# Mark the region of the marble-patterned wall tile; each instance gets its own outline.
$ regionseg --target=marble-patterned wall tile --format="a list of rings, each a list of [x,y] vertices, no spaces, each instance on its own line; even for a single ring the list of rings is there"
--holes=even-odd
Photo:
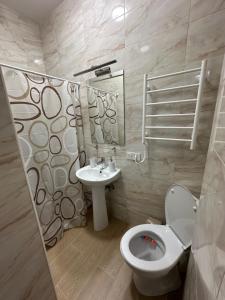
[[[160,35],[163,40],[162,34],[166,34],[167,31],[173,31],[175,36],[177,35],[177,31],[180,26],[188,22],[189,5],[189,1],[183,0],[179,1],[165,0],[167,1],[158,0],[156,1],[146,1],[145,5],[139,6],[138,8],[127,13],[125,20],[126,44],[127,45],[146,40],[151,38],[155,35]]]
[[[87,54],[87,59],[109,55],[113,56],[115,52],[125,48],[124,29],[124,24],[123,20],[122,20],[118,22],[112,21],[114,22],[108,22],[104,24],[99,27],[89,27],[85,26],[86,33],[85,31],[87,49],[86,56]],[[89,21],[85,20],[85,24]]]
[[[44,73],[45,69],[42,48],[42,44],[39,25],[30,19],[26,18],[2,4],[0,4],[0,62],[30,69]]]
[[[6,94],[5,93],[1,74],[0,81],[0,100],[1,104],[0,117],[0,180],[1,197],[0,204],[1,208],[0,225],[0,242],[1,246],[0,269],[0,299],[18,300],[29,299],[35,300],[41,299],[56,300],[56,296],[48,265],[43,242],[37,219],[28,188],[22,162],[20,156],[14,127]]]
[[[84,0],[83,3],[83,10],[85,13],[85,17],[87,21],[86,26],[95,28],[100,27],[106,23],[115,20],[118,22],[122,21],[124,19],[125,9],[123,10],[115,16],[113,14],[113,10],[118,7],[123,8],[125,7],[125,0],[93,0],[90,5],[90,0]]]
[[[203,2],[179,1],[123,0],[109,1],[103,0],[90,2],[90,0],[80,1],[65,0],[60,5],[45,22],[41,27],[41,33],[45,36],[43,44],[44,52],[49,54],[45,56],[46,69],[57,76],[61,73],[70,79],[73,72],[117,58],[117,63],[111,66],[112,71],[124,69],[125,73],[125,129],[126,145],[121,147],[117,146],[114,156],[117,165],[122,171],[122,178],[115,183],[115,190],[111,192],[110,208],[116,217],[132,222],[132,218],[143,223],[146,215],[164,218],[164,197],[169,186],[175,182],[185,184],[198,197],[200,193],[202,178],[206,156],[217,90],[218,77],[215,81],[216,85],[211,85],[216,75],[210,78],[210,86],[206,85],[201,111],[199,131],[196,151],[190,151],[187,144],[168,142],[153,142],[149,144],[149,160],[141,165],[126,160],[126,151],[137,151],[143,153],[143,146],[141,142],[142,92],[144,73],[160,74],[200,65],[201,56],[194,57],[195,49],[191,47],[191,41],[194,30],[194,20],[191,15],[194,11],[191,6],[197,6],[198,11],[205,17],[212,14]],[[92,144],[91,139],[86,94],[82,92],[82,108],[86,149],[88,157],[95,155],[110,157],[110,146],[99,146],[98,153]],[[206,51],[207,55],[214,55],[214,42],[210,36],[215,35],[215,40],[221,40],[222,34],[213,29],[218,25],[215,20],[215,24],[208,26],[208,34],[203,42],[208,45]],[[114,8],[125,5],[125,12],[114,21],[111,14]],[[160,110],[164,113],[171,110],[181,112],[189,111],[190,106],[180,107],[169,106]],[[158,84],[172,86],[177,84],[177,78],[171,80],[163,81]],[[93,73],[78,78],[83,84],[85,79],[93,77]],[[180,82],[194,81],[192,77],[182,78]],[[51,40],[51,32],[54,36],[54,40],[48,47],[48,36]],[[170,94],[166,98],[180,97],[181,95]],[[182,97],[193,96],[193,93],[185,93]],[[60,50],[64,41],[66,45],[64,51]],[[213,61],[211,71],[218,64]],[[159,130],[158,134],[170,134]],[[55,54],[55,58],[51,60],[51,53]],[[170,124],[171,120],[165,120],[165,124]],[[185,120],[186,124],[191,124],[191,120]],[[221,27],[222,18],[217,20]],[[181,125],[183,121],[174,120]],[[217,10],[213,10],[213,14],[218,13]],[[199,48],[203,49],[202,44]]]
[[[190,13],[191,21],[193,21],[217,12],[222,10],[225,9],[225,1],[223,0],[217,0],[213,1],[209,0],[191,0],[191,6]]]
[[[224,23],[224,11],[218,11],[225,6],[223,1],[217,0],[213,2],[196,0],[180,1],[118,0],[114,1],[98,0],[92,1],[88,0],[82,1],[64,0],[41,25],[41,40],[36,24],[17,16],[10,9],[0,7],[0,35],[6,37],[0,45],[0,57],[5,58],[9,62],[39,70],[32,63],[33,56],[42,57],[41,46],[43,46],[43,52],[47,72],[57,76],[64,76],[72,80],[72,74],[88,67],[113,59],[118,59],[117,64],[111,66],[111,70],[125,69],[126,139],[126,145],[122,147],[117,147],[114,155],[117,165],[122,171],[122,177],[115,185],[115,190],[111,192],[109,201],[111,213],[115,216],[132,224],[141,224],[150,216],[164,219],[164,198],[169,185],[175,182],[184,184],[198,197],[200,192],[212,118],[217,90],[217,86],[206,87],[201,113],[197,149],[193,152],[189,151],[188,145],[159,142],[151,143],[149,149],[149,160],[141,166],[126,160],[126,151],[144,151],[141,142],[141,113],[143,73],[150,72],[157,74],[170,72],[195,65],[199,65],[200,59],[224,52],[224,33],[220,30]],[[223,249],[223,240],[220,235],[222,231],[215,234],[215,228],[223,228],[222,206],[215,206],[213,202],[215,195],[213,188],[220,189],[217,175],[212,182],[207,174],[203,182],[206,187],[210,184],[211,189],[206,198],[207,205],[201,204],[200,208],[202,212],[198,218],[197,237],[193,244],[195,250],[191,272],[196,280],[189,280],[185,286],[190,292],[185,299],[210,299],[207,286],[220,297],[223,293],[223,272],[220,267],[221,253],[218,249]],[[96,150],[91,143],[86,94],[82,94],[82,109],[86,149],[88,156],[96,155]],[[125,5],[126,12],[113,21],[112,12],[114,8]],[[110,147],[99,146],[98,155],[110,156]],[[204,277],[205,272],[215,272],[215,283],[210,276]],[[210,216],[213,210],[213,216],[220,216],[219,220],[213,221],[204,215]],[[214,241],[213,236],[217,237],[213,247],[207,247]],[[92,74],[77,79],[83,81]],[[205,265],[205,260],[210,257],[209,264]],[[211,70],[216,66],[213,61]],[[225,124],[220,117],[220,124]],[[178,109],[186,111],[187,107]],[[171,85],[176,82],[165,82]]]
[[[193,273],[192,269],[189,266],[185,288],[184,299],[206,299],[208,300],[223,299],[225,295],[224,288],[224,282],[225,268],[224,264],[225,254],[225,241],[224,237],[225,221],[225,200],[224,196],[225,192],[225,164],[221,155],[225,152],[224,145],[219,153],[217,152],[216,137],[215,133],[221,117],[221,113],[225,84],[224,80],[225,72],[225,62],[224,60],[220,84],[216,109],[212,131],[209,151],[208,153],[204,175],[200,200],[200,204],[197,213],[196,224],[192,246],[191,261],[194,261],[196,281],[194,282],[189,280]]]
[[[209,15],[198,20],[191,22],[190,23],[188,36],[187,49],[187,61],[189,62],[195,60],[203,59],[213,55],[223,54],[225,50],[225,33],[222,29],[225,25],[225,9],[214,14]]]
[[[164,198],[169,185],[175,182],[186,185],[198,197],[200,192],[212,118],[217,92],[217,79],[210,79],[210,85],[206,87],[202,105],[197,147],[194,152],[190,152],[185,144],[153,142],[149,148],[149,160],[140,166],[126,160],[126,151],[144,151],[141,142],[141,114],[143,73],[150,72],[157,74],[170,72],[187,67],[199,65],[201,59],[214,56],[224,52],[225,33],[220,29],[224,26],[224,1],[220,0],[213,1],[201,0],[176,1],[120,0],[81,1],[65,0],[53,11],[51,16],[41,25],[41,40],[36,24],[15,15],[12,11],[0,5],[0,31],[5,38],[0,45],[0,56],[10,62],[23,66],[30,66],[36,70],[32,62],[33,57],[42,57],[41,47],[42,45],[47,72],[72,79],[72,74],[88,67],[113,59],[117,59],[117,64],[111,66],[112,70],[125,69],[126,146],[116,148],[115,159],[123,174],[121,179],[115,183],[115,190],[110,193],[110,208],[113,215],[132,224],[144,223],[149,215],[164,219]],[[205,175],[213,168],[214,172],[204,177],[203,187],[206,191],[205,201],[200,204],[201,213],[197,216],[197,235],[193,243],[194,252],[189,274],[196,279],[187,281],[186,288],[189,292],[184,299],[210,299],[216,295],[222,299],[223,291],[223,269],[221,265],[224,243],[221,233],[223,228],[222,201],[223,189],[216,173],[219,161],[223,161],[223,147],[219,147],[219,156],[209,157],[212,164],[208,163]],[[98,153],[91,143],[86,94],[82,94],[82,105],[86,150],[89,157]],[[113,9],[119,6],[125,6],[125,12],[115,20],[111,17]],[[110,156],[110,147],[100,145],[98,155]],[[224,126],[225,123],[221,115],[217,123]],[[210,70],[214,70],[217,64],[212,60]],[[187,111],[190,107],[178,108],[178,111]],[[78,78],[83,81],[94,74]],[[218,202],[215,206],[213,201],[218,194]],[[222,133],[218,132],[217,138],[221,138]],[[204,216],[215,216],[213,220]],[[205,276],[207,272],[216,276]],[[224,174],[221,167],[220,178]],[[24,38],[15,38],[22,34]],[[171,85],[175,82],[163,82]],[[172,108],[168,106],[162,112]],[[206,258],[209,264],[204,264]]]
[[[44,22],[43,24],[44,28],[45,29],[41,31],[41,37],[43,45],[43,52],[44,60],[49,62],[48,63],[48,72],[50,73],[54,72],[55,75],[58,75],[61,69],[60,60],[60,56],[58,51],[58,47],[56,39],[56,35],[55,33],[53,24],[51,23]],[[49,45],[45,48],[44,45]]]
[[[125,4],[126,12],[128,12],[132,10],[136,9],[141,6],[149,5],[149,2],[151,1],[147,0],[141,0],[137,1],[133,0],[125,0]]]
[[[185,53],[186,45],[188,24],[180,24],[175,31],[172,29],[161,33],[157,32],[157,31],[153,34],[147,39],[142,39],[141,41],[135,42],[129,45],[126,44],[125,66],[126,74],[130,76],[133,76],[137,74],[141,74],[153,72],[155,73],[157,72],[162,74],[167,72],[168,66],[170,66],[170,69],[180,69],[183,64],[185,60]],[[139,31],[138,36],[143,36]]]

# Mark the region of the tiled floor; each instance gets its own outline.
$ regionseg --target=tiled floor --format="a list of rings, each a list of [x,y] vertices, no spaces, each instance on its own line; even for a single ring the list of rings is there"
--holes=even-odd
[[[124,232],[128,229],[127,225],[115,219],[110,219],[110,225],[104,231],[98,232],[93,232],[92,220],[90,219],[86,228],[78,228],[72,229],[66,232],[63,239],[53,248],[48,250],[47,254],[58,297],[58,300],[142,300],[146,299],[163,300],[181,300],[181,297],[174,294],[162,297],[146,297],[139,295],[132,281],[132,273],[130,269],[124,262],[120,254],[119,246],[120,240]]]

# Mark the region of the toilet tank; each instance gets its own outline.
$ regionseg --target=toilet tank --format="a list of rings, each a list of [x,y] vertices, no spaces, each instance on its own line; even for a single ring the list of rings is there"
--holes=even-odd
[[[196,202],[194,197],[191,193],[187,188],[180,185],[174,184],[168,189],[165,200],[165,208],[166,222],[170,227],[183,244],[185,249],[191,245],[192,240],[193,230],[195,219],[195,212],[194,207],[196,206]]]

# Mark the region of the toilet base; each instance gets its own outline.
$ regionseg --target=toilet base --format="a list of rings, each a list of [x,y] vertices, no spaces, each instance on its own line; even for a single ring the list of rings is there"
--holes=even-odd
[[[140,294],[144,295],[145,296],[158,296],[166,294],[179,288],[181,284],[181,282],[178,270],[176,265],[168,274],[167,274],[161,277],[155,278],[149,278],[149,277],[139,273],[134,273],[133,275],[133,279],[136,287]]]

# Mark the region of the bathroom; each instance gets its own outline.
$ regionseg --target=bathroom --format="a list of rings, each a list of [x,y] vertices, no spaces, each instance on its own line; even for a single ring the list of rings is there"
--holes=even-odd
[[[0,186],[1,190],[0,203],[0,300],[74,300],[78,299],[117,300],[204,300],[225,299],[225,242],[223,233],[225,229],[225,134],[224,96],[225,64],[225,1],[221,0],[46,0],[0,0]],[[188,235],[182,236],[182,227]]]

